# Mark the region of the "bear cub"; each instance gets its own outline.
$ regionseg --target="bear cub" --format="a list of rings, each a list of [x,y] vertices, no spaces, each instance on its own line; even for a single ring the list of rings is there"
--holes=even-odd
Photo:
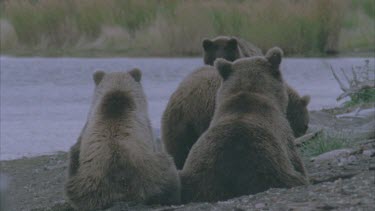
[[[216,107],[213,118],[208,129],[202,135],[193,146],[190,151],[180,175],[182,187],[182,199],[184,203],[194,201],[213,201],[224,200],[242,195],[253,194],[264,191],[270,188],[288,188],[308,184],[305,168],[293,144],[294,136],[284,113],[287,107],[288,99],[285,85],[279,68],[282,58],[282,51],[278,47],[269,50],[265,56],[239,59],[232,63],[223,59],[219,59],[214,63],[223,81],[216,95]]]
[[[175,204],[180,202],[180,183],[176,168],[170,156],[163,152],[155,152],[153,146],[153,137],[149,118],[146,98],[140,81],[142,76],[140,70],[134,69],[128,72],[105,73],[101,71],[95,72],[93,76],[95,84],[95,88],[93,100],[87,121],[76,144],[71,148],[68,178],[65,187],[65,192],[68,202],[77,210],[89,210],[109,208],[116,201],[127,201],[150,204]]]

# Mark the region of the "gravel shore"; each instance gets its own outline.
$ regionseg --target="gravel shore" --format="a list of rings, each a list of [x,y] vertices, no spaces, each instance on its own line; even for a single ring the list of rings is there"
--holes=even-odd
[[[297,187],[289,189],[272,189],[258,194],[245,196],[214,203],[194,203],[177,206],[147,206],[128,203],[118,203],[108,210],[375,210],[375,139],[366,130],[365,138],[362,133],[358,138],[353,138],[352,142],[347,148],[325,153],[314,158],[304,157],[305,163],[310,176],[311,185]],[[60,152],[56,154],[6,161],[0,161],[1,167],[2,195],[1,210],[72,210],[64,200],[63,185],[66,177],[67,163],[67,153]],[[325,122],[337,120],[327,118],[327,114],[312,114],[312,126],[317,122],[324,124],[323,117]],[[340,119],[340,125],[348,127],[343,121],[352,121],[346,117],[344,120]],[[368,120],[351,126],[358,128],[360,124],[369,125]],[[370,125],[375,123],[371,117]],[[316,125],[311,128],[318,129]],[[329,127],[328,123],[323,127]],[[335,128],[339,124],[333,124]]]

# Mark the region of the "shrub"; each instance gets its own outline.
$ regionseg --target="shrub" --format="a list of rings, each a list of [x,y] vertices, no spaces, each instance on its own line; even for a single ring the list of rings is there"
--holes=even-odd
[[[344,148],[348,145],[349,140],[339,135],[333,135],[321,134],[304,144],[301,149],[302,153],[306,156],[310,157],[315,156],[334,150]]]
[[[165,0],[161,1],[133,0],[66,0],[62,1],[54,0],[2,0],[0,4],[0,16],[13,27],[17,37],[17,46],[32,52],[47,51],[54,49],[68,49],[76,51],[83,50],[90,51],[89,47],[110,52],[125,52],[132,55],[145,56],[164,56],[201,55],[201,39],[221,35],[235,35],[250,41],[264,50],[277,45],[282,48],[286,54],[302,55],[319,54],[326,52],[336,52],[340,48],[345,49],[357,47],[374,49],[374,42],[375,30],[371,28],[375,21],[371,11],[375,4],[370,0],[307,0],[303,1],[289,0],[265,0],[237,1],[221,0],[200,1],[196,0],[184,1]],[[110,35],[110,44],[103,41],[103,37],[107,37],[107,29],[112,29]],[[1,47],[6,52],[12,50]]]

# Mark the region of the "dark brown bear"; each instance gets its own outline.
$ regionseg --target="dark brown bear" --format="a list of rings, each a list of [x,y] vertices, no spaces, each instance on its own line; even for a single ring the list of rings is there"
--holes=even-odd
[[[307,95],[300,97],[300,96],[290,85],[286,84],[289,101],[288,102],[287,113],[287,118],[294,133],[294,137],[299,137],[305,134],[308,128],[309,120],[309,113],[307,107],[310,101],[310,97],[311,96]]]
[[[185,160],[192,146],[203,132],[207,129],[214,113],[215,105],[215,96],[217,91],[220,86],[221,80],[219,75],[213,66],[205,66],[198,69],[192,73],[182,81],[177,89],[170,98],[162,117],[161,132],[161,138],[164,144],[165,149],[174,159],[177,169],[182,169]]]
[[[172,156],[178,169],[182,169],[184,162],[189,151],[198,138],[208,127],[212,117],[215,107],[215,96],[220,84],[221,79],[216,70],[209,66],[204,66],[196,70],[185,78],[170,98],[167,106],[163,114],[161,133],[165,148]],[[262,55],[262,52],[254,46],[239,38],[223,36],[219,36],[211,40],[203,40],[203,47],[205,51],[204,58],[206,64],[211,64],[217,58],[224,58],[231,61],[243,57],[258,55]],[[287,85],[287,92],[289,97],[289,101],[287,111],[287,117],[293,130],[295,136],[298,137],[305,134],[309,120],[309,115],[307,107],[309,96],[300,97],[294,89]],[[227,50],[232,46],[235,51]]]
[[[177,168],[181,170],[183,166],[190,149],[202,133],[209,127],[215,108],[215,99],[217,90],[220,87],[221,79],[215,68],[211,66],[204,66],[196,70],[185,78],[180,84],[177,89],[170,98],[162,117],[161,132],[162,140],[167,151],[174,159]],[[289,99],[287,110],[287,117],[296,138],[306,133],[309,120],[309,114],[307,108],[309,101],[309,96],[300,97],[296,91],[287,85],[287,91]]]
[[[249,57],[258,55],[258,56],[262,55],[262,51],[258,48],[252,44],[240,38],[234,37],[223,36],[219,36],[212,39],[203,39],[202,46],[204,50],[204,63],[208,65],[213,65],[216,58],[223,58],[229,61],[233,61],[239,58],[245,57]]]
[[[292,143],[294,139],[293,133],[283,112],[286,108],[288,99],[285,86],[279,68],[282,58],[282,51],[278,48],[273,48],[267,52],[266,57],[251,57],[237,60],[233,63],[220,59],[214,63],[223,81],[217,94],[215,113],[209,127],[192,147],[183,169],[180,173],[182,188],[182,199],[184,203],[195,201],[214,201],[223,200],[247,194],[253,194],[264,191],[270,188],[287,188],[295,186],[308,184],[304,166]]]

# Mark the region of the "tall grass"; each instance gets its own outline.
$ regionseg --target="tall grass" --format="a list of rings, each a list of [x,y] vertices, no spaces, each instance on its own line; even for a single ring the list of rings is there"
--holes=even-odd
[[[349,139],[345,138],[343,135],[339,134],[334,135],[330,134],[322,134],[311,140],[302,146],[301,150],[304,155],[308,157],[311,157],[319,155],[333,150],[340,149],[347,147],[349,143]]]
[[[113,54],[152,56],[168,56],[199,55],[201,51],[201,39],[221,35],[235,35],[248,40],[264,50],[277,45],[284,49],[287,54],[311,55],[370,46],[375,42],[370,37],[375,34],[375,30],[363,32],[362,22],[354,20],[359,16],[366,21],[366,29],[370,23],[375,24],[375,18],[371,10],[374,6],[373,1],[369,0],[258,0],[216,0],[200,1],[196,0],[182,1],[166,0],[162,1],[152,0],[42,0],[5,0],[0,2],[0,18],[7,22],[14,29],[17,43],[10,45],[2,45],[0,50],[4,53],[17,53],[17,51],[29,51],[35,53],[42,53],[58,50],[61,54],[95,50]],[[8,39],[5,35],[1,37],[3,43]]]
[[[371,50],[373,51],[375,44],[375,1],[371,0],[352,0],[351,12],[347,13],[343,21],[343,27],[341,31],[339,42],[339,48],[345,51],[357,51],[363,49]]]

